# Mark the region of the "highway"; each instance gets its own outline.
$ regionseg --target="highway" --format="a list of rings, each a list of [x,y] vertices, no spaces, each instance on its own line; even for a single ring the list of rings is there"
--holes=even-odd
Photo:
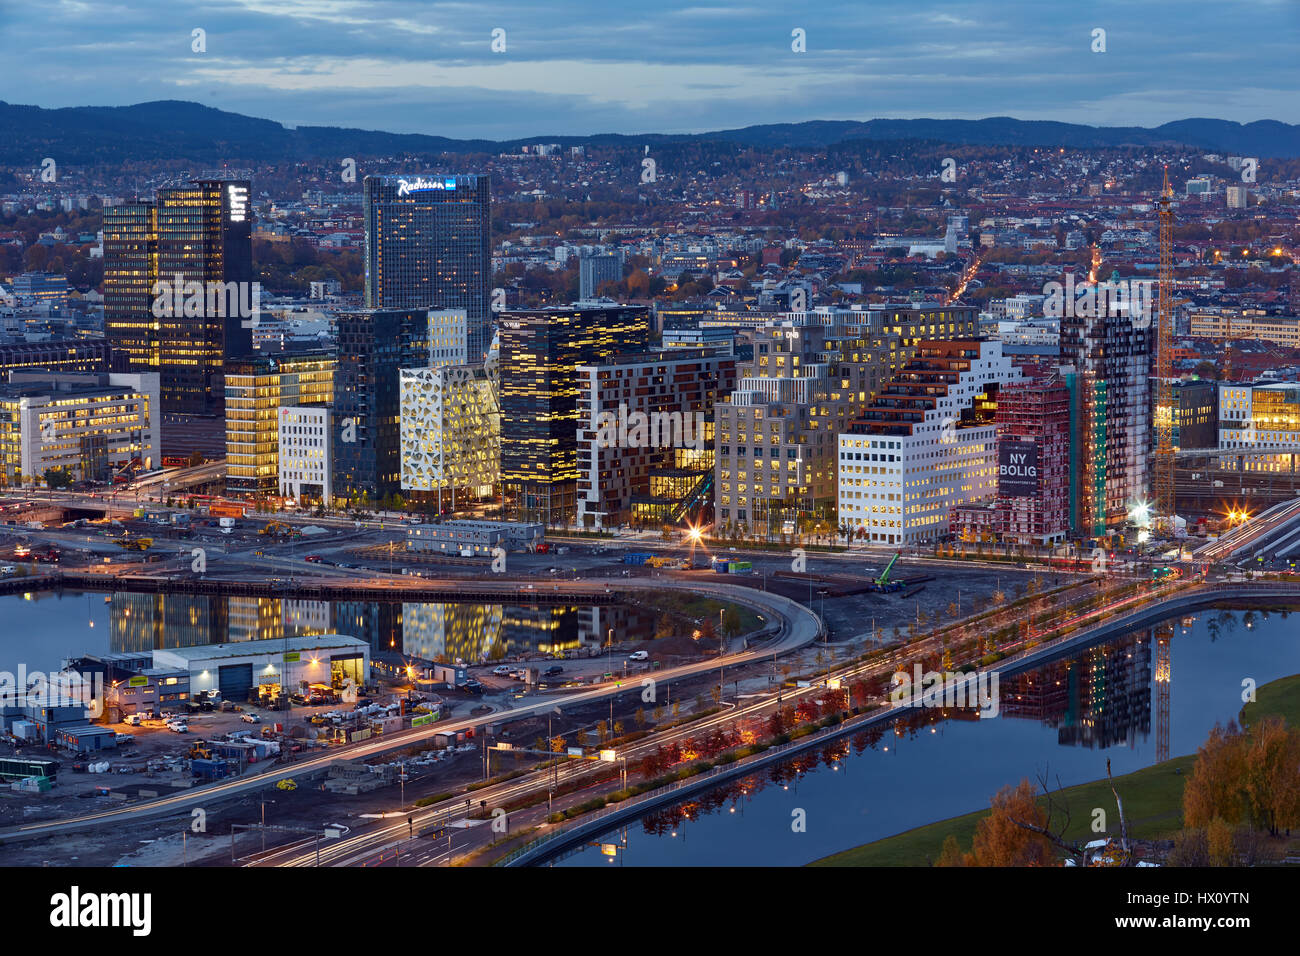
[[[279,766],[269,772],[222,781],[137,804],[60,820],[29,824],[0,830],[0,843],[112,825],[126,824],[163,815],[187,812],[193,808],[260,790],[284,779],[326,770],[332,763],[363,759],[418,745],[441,733],[478,728],[532,715],[543,715],[556,706],[597,701],[640,688],[641,674],[633,674],[624,679],[579,692],[559,693],[533,703],[511,707],[478,717],[447,721],[382,737]],[[619,582],[619,592],[679,590],[747,605],[780,624],[776,638],[760,647],[739,650],[726,656],[726,666],[735,666],[787,654],[816,640],[821,635],[821,621],[810,609],[779,595],[745,587],[699,580],[643,579]],[[662,682],[719,670],[718,660],[711,659],[644,674]],[[608,585],[602,581],[566,581],[566,589],[602,593]],[[514,582],[485,582],[514,597],[519,593],[519,585]],[[390,581],[395,591],[415,584],[399,577]]]

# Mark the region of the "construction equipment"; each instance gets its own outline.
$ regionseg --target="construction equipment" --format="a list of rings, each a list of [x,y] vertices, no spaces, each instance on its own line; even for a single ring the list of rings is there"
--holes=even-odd
[[[896,553],[885,568],[881,575],[872,582],[872,589],[881,592],[894,592],[902,590],[907,586],[905,581],[897,579],[891,580],[890,576],[893,566],[901,555]]]
[[[276,785],[276,789],[287,792],[291,792],[297,789],[297,785],[295,781],[291,779],[280,780]]]
[[[141,537],[130,538],[119,538],[115,542],[119,547],[127,551],[145,552],[152,546],[153,538]]]
[[[1173,195],[1166,166],[1159,204],[1159,261],[1157,351],[1156,373],[1157,395],[1155,410],[1156,444],[1154,459],[1154,486],[1157,523],[1168,535],[1173,535],[1176,513],[1175,484],[1175,453],[1172,440],[1175,411],[1173,393],[1173,270],[1172,265],[1173,213],[1170,201]]]
[[[300,533],[298,529],[278,520],[272,520],[265,525],[259,532],[259,534],[266,535],[273,537],[297,537]]]
[[[208,760],[212,759],[212,752],[206,741],[202,740],[197,740],[191,746],[187,755],[190,760],[199,759]]]

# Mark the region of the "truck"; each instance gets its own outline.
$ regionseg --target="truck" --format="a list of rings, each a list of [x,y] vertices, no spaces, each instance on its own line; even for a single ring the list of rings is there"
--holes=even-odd
[[[236,519],[233,517],[228,517],[224,516],[219,518],[219,524],[222,534],[231,534],[236,525]]]

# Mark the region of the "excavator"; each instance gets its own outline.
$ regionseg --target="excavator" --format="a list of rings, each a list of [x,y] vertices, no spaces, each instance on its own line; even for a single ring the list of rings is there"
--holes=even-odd
[[[300,535],[299,530],[283,522],[276,520],[270,520],[258,533],[264,535],[276,538],[291,537],[296,537]]]
[[[872,582],[872,589],[879,592],[894,592],[902,590],[907,586],[905,581],[890,578],[891,570],[901,554],[895,553],[881,575]]]

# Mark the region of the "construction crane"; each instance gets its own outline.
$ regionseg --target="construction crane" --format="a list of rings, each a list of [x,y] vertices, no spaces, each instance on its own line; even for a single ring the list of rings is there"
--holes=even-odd
[[[1173,429],[1175,412],[1173,396],[1173,280],[1172,257],[1173,227],[1172,192],[1166,166],[1159,204],[1159,263],[1158,296],[1157,357],[1156,367],[1157,397],[1155,412],[1156,440],[1154,479],[1155,504],[1158,524],[1169,534],[1173,534],[1176,511],[1175,472],[1175,452],[1173,446]]]
[[[901,590],[906,587],[906,583],[897,579],[890,581],[890,574],[893,567],[900,555],[896,553],[886,567],[881,575],[872,582],[872,585],[875,590],[883,592],[889,592]]]

